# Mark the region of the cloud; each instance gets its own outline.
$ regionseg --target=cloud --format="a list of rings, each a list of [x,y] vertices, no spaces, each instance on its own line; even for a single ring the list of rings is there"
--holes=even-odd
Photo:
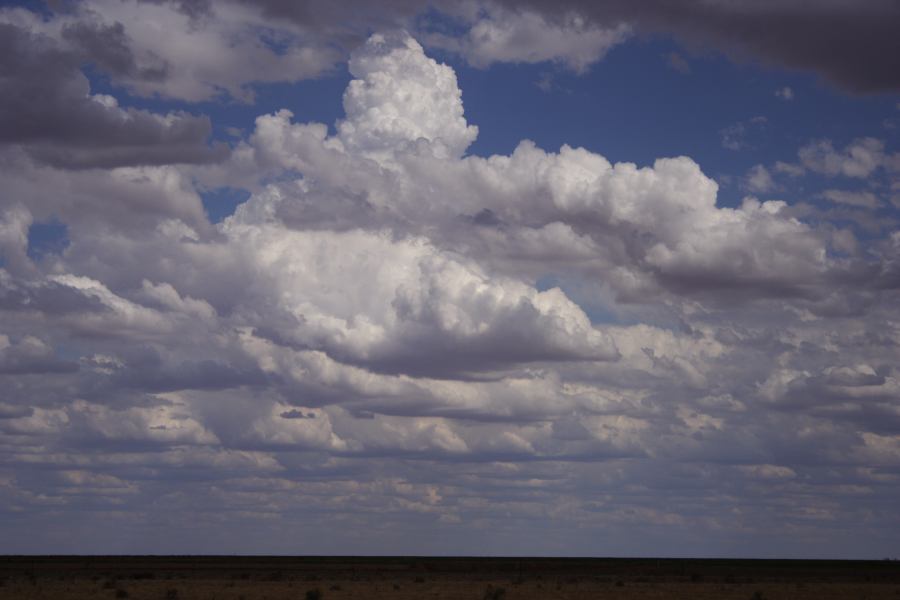
[[[488,4],[486,10],[477,16],[471,23],[467,33],[460,38],[443,35],[431,35],[428,39],[429,45],[444,48],[459,53],[473,66],[485,68],[497,62],[516,63],[537,63],[549,61],[557,62],[578,73],[584,72],[589,66],[601,60],[610,49],[630,37],[630,28],[623,24],[608,28],[587,23],[577,12],[550,18],[535,12],[512,9],[504,9]]]
[[[900,8],[886,0],[834,0],[814,5],[799,0],[754,2],[747,0],[712,3],[696,0],[674,3],[658,0],[636,4],[620,0],[598,3],[575,0],[552,2],[541,0],[500,2],[506,6],[526,7],[549,16],[575,10],[590,22],[608,27],[627,22],[639,31],[672,34],[685,43],[711,46],[736,56],[749,56],[777,66],[815,71],[842,88],[859,92],[886,92],[900,90],[900,42],[894,34],[900,22]]]
[[[484,2],[448,2],[435,7],[448,15],[474,24],[460,36],[445,36],[438,45],[455,47],[476,64],[488,64],[495,61],[526,62],[556,60],[577,71],[602,58],[608,48],[621,40],[624,31],[668,34],[693,47],[699,45],[717,48],[737,58],[752,57],[776,66],[815,71],[842,88],[863,93],[900,90],[897,59],[900,49],[894,32],[900,22],[900,11],[888,0],[867,0],[863,3],[847,0],[834,0],[812,6],[799,0],[784,2],[705,2],[694,0],[674,4],[660,0],[636,4],[619,0],[601,3],[567,0],[561,3],[538,0],[505,0]],[[281,0],[267,0],[261,4],[263,15],[334,35],[338,40],[362,41],[364,25],[379,28],[408,26],[410,19],[422,10],[425,3],[414,0],[396,0],[381,4],[377,11],[362,2],[328,3],[314,0],[292,3]],[[351,49],[356,45],[351,41],[346,46]]]
[[[884,142],[874,138],[868,137],[856,139],[846,146],[843,151],[836,150],[829,139],[814,141],[803,147],[797,152],[803,166],[811,171],[831,177],[838,175],[855,178],[865,178],[881,167],[895,168],[898,161],[897,155],[887,155],[884,151]]]
[[[32,336],[26,336],[16,342],[11,341],[8,336],[0,334],[0,375],[45,373],[64,372],[71,372],[78,369],[77,363],[69,362],[59,359],[55,354],[52,348],[40,339]]]
[[[679,554],[692,534],[768,553],[774,540],[810,549],[866,522],[865,540],[840,551],[861,556],[893,543],[896,450],[899,331],[895,325],[900,239],[888,227],[858,236],[843,218],[796,203],[745,198],[739,207],[722,203],[716,183],[688,156],[661,158],[648,165],[613,162],[584,148],[543,149],[525,139],[508,155],[467,155],[478,131],[466,118],[454,70],[433,60],[412,37],[392,28],[369,38],[353,53],[342,118],[333,125],[299,122],[288,109],[262,114],[221,163],[67,169],[39,163],[23,148],[7,148],[1,163],[5,185],[0,214],[0,491],[10,527],[4,542],[9,551],[51,547],[47,513],[85,516],[52,526],[82,543],[72,551],[110,550],[137,538],[147,551],[299,551],[295,540],[324,539],[300,550],[422,553],[432,548],[420,531],[441,531],[441,546],[467,551],[488,541],[507,552],[532,542],[592,554],[621,549],[639,523]],[[889,171],[890,152],[863,140],[860,151],[816,148],[802,166],[751,168],[757,190],[770,187],[774,173]],[[220,185],[245,186],[250,197],[220,224],[208,223],[197,189]],[[28,256],[28,229],[53,216],[66,224],[69,246],[36,262]],[[151,7],[201,22],[221,9],[189,4]],[[301,20],[304,6],[269,3],[259,13]],[[111,46],[107,67],[141,77]],[[867,200],[866,191],[826,191],[834,202]],[[822,510],[833,519],[811,528],[801,515]],[[368,548],[355,544],[358,529],[372,532]],[[745,533],[763,522],[764,543]],[[146,535],[148,521],[167,539]],[[93,30],[75,36],[89,48]],[[100,533],[80,537],[82,524]]]
[[[722,147],[730,150],[737,151],[753,147],[747,138],[756,136],[766,126],[768,119],[764,116],[755,116],[748,120],[735,123],[724,128],[719,131]]]
[[[380,154],[398,149],[398,145],[415,143],[425,139],[440,156],[459,157],[477,136],[477,127],[467,125],[463,116],[463,106],[455,75],[450,67],[422,59],[423,48],[405,33],[395,32],[388,35],[376,34],[369,38],[363,50],[350,61],[350,72],[355,77],[344,94],[344,107],[347,118],[338,124],[341,140],[349,149],[371,154]]]
[[[797,164],[780,161],[776,161],[774,168],[776,172],[785,174],[791,177],[802,177],[806,172],[804,168]]]
[[[823,192],[823,196],[830,201],[839,204],[868,209],[876,209],[883,205],[872,192],[864,191],[854,191],[829,189]]]
[[[762,165],[756,165],[750,169],[745,177],[745,185],[748,191],[755,193],[767,193],[776,189],[776,185],[770,173],[766,167]]]
[[[794,99],[794,93],[791,87],[787,86],[777,89],[775,92],[775,96],[785,101],[789,101]]]
[[[0,52],[6,73],[0,85],[3,107],[0,113],[0,144],[21,146],[39,162],[66,168],[86,168],[149,164],[202,163],[220,160],[228,153],[226,148],[208,146],[207,141],[211,133],[209,118],[176,112],[161,115],[142,110],[121,108],[112,96],[91,94],[87,78],[80,71],[77,57],[46,36],[12,24],[0,22],[2,45]]]
[[[227,95],[244,102],[253,101],[251,83],[294,81],[319,76],[344,56],[329,35],[318,35],[316,28],[264,17],[259,6],[234,2],[211,4],[190,3],[191,9],[165,2],[90,0],[77,3],[71,10],[54,12],[49,20],[29,22],[31,29],[60,41],[82,61],[91,64],[137,95],[173,98],[196,102]]]
[[[687,74],[691,72],[690,64],[687,61],[682,55],[676,52],[669,52],[665,57],[668,65],[674,70],[683,74]]]
[[[815,71],[848,90],[868,92],[898,90],[895,30],[900,14],[885,0],[870,0],[862,4],[839,0],[811,7],[796,0],[779,3],[721,2],[711,6],[695,0],[672,6],[659,0],[637,6],[619,0],[601,4],[569,0],[560,5],[540,1],[455,1],[432,5],[420,0],[395,0],[380,3],[377,9],[359,0],[337,3],[320,0],[248,2],[241,0],[214,3],[204,2],[83,0],[40,20],[21,9],[5,9],[5,19],[60,42],[73,55],[103,72],[134,94],[201,102],[224,96],[252,103],[255,83],[293,82],[320,76],[336,67],[374,31],[405,27],[417,30],[429,46],[457,52],[475,66],[484,67],[498,62],[525,63],[552,61],[576,72],[583,72],[636,32],[672,34],[689,47],[710,46],[740,58],[750,56],[778,66]],[[447,20],[459,22],[460,28],[446,25]],[[838,59],[832,48],[843,47]]]

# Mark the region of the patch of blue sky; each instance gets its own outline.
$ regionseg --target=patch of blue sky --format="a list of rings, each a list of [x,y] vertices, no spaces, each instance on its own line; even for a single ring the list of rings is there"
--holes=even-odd
[[[203,205],[209,219],[213,223],[220,223],[226,218],[234,214],[236,208],[250,197],[250,192],[241,188],[225,187],[208,190],[199,190]]]
[[[33,261],[39,261],[51,254],[61,254],[70,244],[67,226],[56,218],[46,221],[36,222],[31,225],[28,232],[28,243],[27,254]]]
[[[43,0],[0,0],[0,9],[5,8],[23,8],[33,13],[40,15],[42,18],[47,19],[55,12],[50,7],[49,3]]]
[[[647,321],[630,314],[627,310],[617,307],[613,299],[606,294],[596,282],[589,282],[579,275],[548,273],[538,279],[535,283],[535,288],[541,291],[558,288],[564,292],[568,298],[580,306],[593,325],[632,325]]]

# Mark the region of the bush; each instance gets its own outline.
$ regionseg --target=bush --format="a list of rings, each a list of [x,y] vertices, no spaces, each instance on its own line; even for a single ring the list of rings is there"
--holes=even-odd
[[[305,596],[305,600],[321,600],[323,596],[322,592],[317,588],[306,591]]]

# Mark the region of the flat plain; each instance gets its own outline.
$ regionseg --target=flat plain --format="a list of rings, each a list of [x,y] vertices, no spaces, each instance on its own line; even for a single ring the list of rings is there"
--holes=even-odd
[[[900,561],[827,561],[684,559],[351,557],[125,556],[0,556],[0,599],[21,600],[31,599],[242,600],[447,599],[472,600],[615,599],[768,600],[807,599],[900,600]]]

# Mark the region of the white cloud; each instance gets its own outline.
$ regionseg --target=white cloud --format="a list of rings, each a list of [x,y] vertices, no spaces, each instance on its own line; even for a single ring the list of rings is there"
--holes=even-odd
[[[884,153],[884,142],[875,138],[867,137],[855,140],[845,147],[843,151],[836,150],[830,140],[821,140],[813,142],[801,148],[798,153],[801,163],[811,171],[829,176],[841,175],[847,177],[862,178],[867,177],[882,166],[890,166],[897,157],[892,158]]]
[[[794,92],[791,87],[787,86],[777,89],[775,92],[775,96],[781,99],[786,101],[790,101],[794,99]]]
[[[745,185],[748,190],[753,193],[767,193],[776,189],[776,185],[769,171],[765,166],[758,164],[751,168],[745,176]]]
[[[350,150],[379,154],[401,150],[422,140],[426,141],[439,156],[459,157],[477,136],[477,127],[467,125],[463,115],[461,96],[453,69],[425,57],[421,46],[405,32],[395,32],[388,34],[376,34],[369,38],[364,48],[350,60],[350,72],[355,77],[344,94],[344,107],[347,118],[339,123],[340,138]]]
[[[780,161],[776,161],[774,168],[776,172],[785,174],[791,177],[801,177],[807,172],[803,167],[797,164]]]
[[[872,192],[866,191],[856,191],[829,189],[823,192],[823,196],[832,202],[845,205],[862,208],[873,209],[880,208],[883,204]]]

